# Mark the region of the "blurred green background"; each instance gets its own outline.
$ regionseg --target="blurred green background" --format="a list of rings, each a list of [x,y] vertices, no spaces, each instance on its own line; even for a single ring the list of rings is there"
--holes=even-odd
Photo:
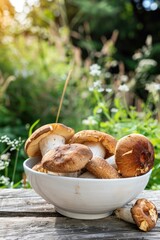
[[[65,95],[60,115],[59,122],[69,126],[78,131],[82,129],[96,129],[105,131],[113,135],[118,139],[123,136],[132,132],[140,132],[149,138],[155,147],[155,164],[148,188],[159,188],[160,184],[159,174],[160,158],[160,32],[160,1],[152,0],[105,0],[53,0],[0,0],[0,137],[6,135],[12,140],[20,137],[25,141],[28,136],[29,129],[35,121],[39,120],[37,127],[50,122],[55,122],[61,96],[68,72],[73,69],[71,77]],[[23,162],[26,157],[22,146],[20,147],[14,182],[19,182],[23,176]],[[15,164],[16,152],[12,151],[10,165],[6,174],[4,168],[1,175],[11,177]],[[91,69],[95,62],[100,69],[100,73],[92,73]],[[100,80],[104,88],[95,88]],[[5,143],[1,142],[1,153],[5,150]]]

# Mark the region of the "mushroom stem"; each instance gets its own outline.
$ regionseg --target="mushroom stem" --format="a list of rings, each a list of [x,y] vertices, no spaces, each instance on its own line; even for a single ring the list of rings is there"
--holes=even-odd
[[[117,166],[115,160],[115,156],[114,155],[110,157],[105,159],[110,165],[116,169],[117,169]]]
[[[84,142],[84,145],[88,146],[92,152],[93,153],[93,157],[99,157],[104,158],[106,153],[106,151],[103,145],[99,142]]]
[[[125,207],[119,208],[115,210],[115,215],[119,218],[123,220],[128,222],[135,223],[138,227],[141,230],[146,232],[152,230],[150,229],[154,228],[158,219],[158,213],[155,205],[150,201],[142,198],[143,199],[138,199],[135,203],[131,208],[127,207]]]
[[[44,154],[48,152],[48,151],[57,147],[65,144],[65,138],[62,136],[54,134],[51,134],[45,137],[45,138],[41,140],[39,144],[42,155],[42,156],[46,155]]]
[[[120,219],[125,220],[123,221],[129,222],[135,224],[135,220],[134,222],[131,212],[131,208],[127,207],[121,207],[123,208],[119,208],[114,211],[116,216]]]
[[[89,178],[96,179],[96,176],[91,173],[87,171],[87,172],[84,173],[79,176],[79,178]]]
[[[90,173],[94,174],[97,178],[112,179],[116,178],[120,178],[120,177],[116,169],[115,169],[102,158],[100,157],[92,157],[92,159],[87,163],[86,168]]]

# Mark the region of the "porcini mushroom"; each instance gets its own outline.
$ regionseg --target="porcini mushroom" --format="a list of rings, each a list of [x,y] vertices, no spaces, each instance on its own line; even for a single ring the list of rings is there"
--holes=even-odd
[[[93,156],[97,156],[99,157],[106,158],[111,156],[114,154],[117,141],[116,140],[114,137],[106,133],[95,130],[83,130],[79,132],[78,132],[71,138],[70,143],[78,143],[83,144],[89,147],[93,153]]]
[[[68,173],[58,173],[50,171],[46,170],[48,169],[43,168],[42,163],[43,162],[38,162],[37,164],[32,167],[32,171],[33,170],[37,172],[46,173],[54,175],[71,177],[78,177],[80,173],[77,171],[78,172]]]
[[[114,168],[102,158],[100,157],[93,157],[86,165],[86,169],[91,173],[97,177],[97,178],[108,179],[120,178],[120,177],[116,169]]]
[[[47,124],[42,126],[33,132],[32,134],[27,140],[25,144],[25,150],[28,156],[31,157],[42,156],[48,151],[58,146],[63,145],[74,135],[74,131],[72,128],[68,127],[63,124],[57,123],[50,123],[52,124]]]
[[[141,175],[146,173],[153,167],[154,161],[154,149],[152,144],[149,140],[148,138],[143,135],[139,134],[130,134],[120,139],[117,143],[115,153],[115,159],[118,171],[124,177],[132,177]]]
[[[75,172],[80,170],[85,167],[85,166],[90,159],[91,159],[93,155],[91,151],[87,146],[80,144],[65,144],[54,149],[50,150],[43,156],[42,161],[42,166],[49,171],[56,172],[64,173]]]
[[[152,230],[150,229],[154,228],[158,219],[158,215],[156,207],[152,202],[146,199],[142,198],[143,199],[138,199],[133,206],[134,207],[128,208],[130,207],[125,207],[119,208],[115,210],[115,215],[119,218],[125,221],[136,224],[137,225],[139,229],[146,232]]]

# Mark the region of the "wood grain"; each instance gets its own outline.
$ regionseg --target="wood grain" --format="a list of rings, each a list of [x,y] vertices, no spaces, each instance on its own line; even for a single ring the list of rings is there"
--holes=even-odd
[[[4,190],[0,190],[0,212],[4,211],[5,212],[32,212],[36,214],[36,212],[55,212],[54,206],[50,204],[49,204],[37,194],[36,194],[34,190],[30,189],[31,190],[19,189],[2,189]]]
[[[156,227],[149,232],[145,233],[137,229],[136,225],[128,223],[118,219],[113,215],[109,217],[97,220],[80,220],[68,218],[56,213],[53,206],[45,201],[32,190],[16,189],[5,189],[0,191],[0,240],[28,240],[32,239],[37,240],[59,240],[96,239],[107,239],[111,240],[133,239],[137,240],[142,239],[147,240],[160,239],[160,220],[159,218]],[[145,191],[137,197],[139,198],[144,197],[151,200],[156,204],[159,213],[160,215],[160,191]],[[131,205],[135,200],[130,203]]]

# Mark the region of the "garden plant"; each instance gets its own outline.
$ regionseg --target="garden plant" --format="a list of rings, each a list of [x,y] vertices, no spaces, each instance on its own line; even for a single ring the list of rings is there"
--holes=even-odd
[[[0,4],[1,19],[0,24],[0,131],[0,188],[30,187],[24,174],[23,162],[27,157],[24,151],[24,143],[30,134],[39,126],[51,122],[56,122],[57,113],[68,72],[72,69],[71,77],[66,89],[58,121],[71,127],[78,131],[84,129],[96,129],[113,135],[117,140],[131,133],[140,133],[148,137],[154,146],[155,154],[155,161],[150,180],[147,186],[148,189],[160,189],[160,84],[159,57],[160,50],[158,20],[158,11],[152,12],[137,4],[138,1],[120,1],[119,6],[116,1],[96,0],[91,9],[90,0],[82,1],[73,0],[69,1],[46,1],[38,0],[39,4],[32,5],[26,4],[27,10],[24,21],[20,21],[15,10],[7,0],[5,5]],[[148,22],[153,15],[157,19],[152,30]],[[98,25],[104,23],[101,29]]]

